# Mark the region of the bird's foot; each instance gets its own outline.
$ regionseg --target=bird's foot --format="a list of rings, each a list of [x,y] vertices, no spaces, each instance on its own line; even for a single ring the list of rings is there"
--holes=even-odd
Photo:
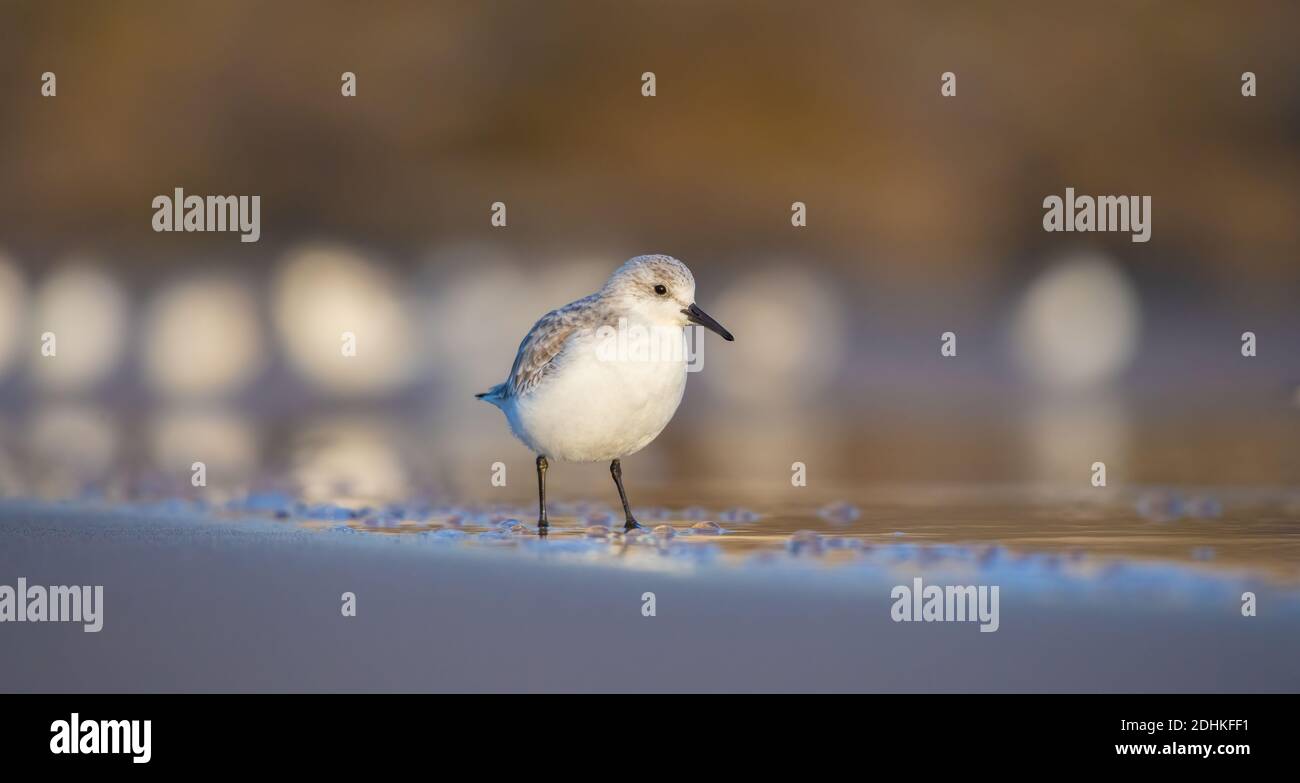
[[[538,535],[545,538],[548,534],[549,524],[546,518],[540,518],[537,524]]]
[[[645,527],[632,518],[627,518],[624,528],[625,532],[635,529],[645,529]]]

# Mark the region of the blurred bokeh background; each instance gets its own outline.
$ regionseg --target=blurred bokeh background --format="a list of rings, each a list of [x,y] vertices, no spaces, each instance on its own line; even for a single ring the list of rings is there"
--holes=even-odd
[[[676,422],[627,466],[645,503],[689,480],[747,492],[789,492],[791,463],[807,463],[810,488],[904,482],[1049,482],[1086,487],[1094,459],[1107,462],[1111,484],[1294,485],[1300,478],[1300,28],[1296,3],[1093,3],[926,3],[595,2],[7,3],[0,7],[0,496],[188,492],[191,463],[205,461],[210,488],[232,492],[287,482],[307,495],[531,497],[531,454],[510,438],[500,413],[471,396],[504,379],[520,337],[543,312],[593,291],[619,262],[638,253],[670,252],[694,268],[701,305],[739,336],[733,345],[710,339]],[[151,200],[180,186],[189,194],[261,195],[261,242],[242,244],[234,234],[153,233]],[[1151,195],[1152,241],[1135,245],[1127,234],[1046,234],[1041,200],[1068,187],[1088,195]],[[609,489],[603,465],[552,472],[558,495]],[[494,461],[510,467],[508,488],[490,487]],[[940,97],[942,72],[957,74],[957,97]],[[508,205],[508,227],[489,224],[494,201]],[[342,72],[357,74],[357,97],[340,96]],[[790,225],[793,201],[808,205],[807,227]],[[1241,96],[1242,72],[1257,74],[1258,96]],[[1257,334],[1258,356],[1242,357],[1241,334]],[[941,334],[956,333],[957,356],[940,356]],[[57,358],[40,355],[43,333],[57,334]],[[341,356],[340,333],[356,334],[357,356]],[[41,97],[44,71],[57,74],[57,97]],[[641,96],[644,71],[656,73],[656,97]]]

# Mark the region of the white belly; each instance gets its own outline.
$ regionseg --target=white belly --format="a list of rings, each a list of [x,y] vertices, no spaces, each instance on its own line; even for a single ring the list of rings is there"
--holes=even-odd
[[[511,400],[505,411],[515,434],[536,453],[564,461],[607,461],[637,452],[652,441],[671,420],[683,396],[687,374],[684,358],[647,360],[610,359],[598,357],[595,348],[589,346],[567,355],[565,363],[526,395]]]

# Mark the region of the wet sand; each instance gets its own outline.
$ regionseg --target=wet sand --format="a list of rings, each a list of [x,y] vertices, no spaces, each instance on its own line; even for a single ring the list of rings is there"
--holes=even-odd
[[[785,535],[773,516],[719,523],[722,533],[668,511],[673,530],[625,538],[591,520],[601,509],[560,516],[546,541],[498,511],[459,511],[454,525],[433,509],[402,515],[357,514],[341,506],[298,507],[279,520],[263,501],[217,509],[175,503],[134,506],[0,502],[0,582],[104,585],[104,628],[90,635],[75,624],[1,623],[0,691],[1300,691],[1300,591],[1286,576],[1286,560],[1256,567],[1232,557],[1203,560],[1129,552],[1117,558],[1079,531],[1098,521],[1073,520],[1062,546],[1041,546],[971,526],[967,542],[948,542],[906,515],[884,520],[868,504],[846,525],[844,508],[824,508],[824,534]],[[891,590],[918,577],[931,584],[1000,586],[999,630],[984,634],[971,622],[893,622]],[[835,535],[866,520],[882,528],[877,537]],[[1242,617],[1241,595],[1255,592],[1258,616]],[[342,593],[356,593],[356,617],[341,616]],[[655,593],[655,616],[642,615],[646,592]]]

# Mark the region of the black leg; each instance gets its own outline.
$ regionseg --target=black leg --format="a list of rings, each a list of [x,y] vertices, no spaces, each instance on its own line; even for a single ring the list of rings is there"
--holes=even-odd
[[[538,526],[539,534],[545,536],[547,531],[548,525],[546,506],[545,479],[545,474],[548,467],[547,461],[544,455],[539,455],[536,461],[539,491],[539,515]]]
[[[625,513],[625,530],[629,530],[642,527],[634,518],[631,512],[623,485],[622,478],[621,464],[619,459],[614,459],[611,463],[610,470],[613,478],[616,484]]]

